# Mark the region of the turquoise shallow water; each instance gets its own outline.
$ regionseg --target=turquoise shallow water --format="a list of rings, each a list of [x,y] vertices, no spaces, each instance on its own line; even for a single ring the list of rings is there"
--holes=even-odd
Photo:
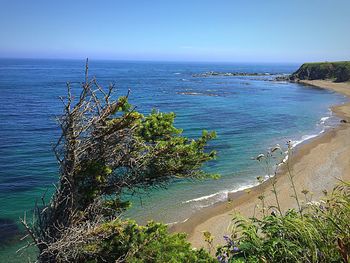
[[[197,210],[223,199],[227,193],[254,184],[256,176],[261,174],[260,168],[250,158],[265,150],[276,143],[284,144],[286,140],[302,141],[321,132],[339,121],[332,117],[329,109],[330,105],[341,103],[346,100],[343,96],[327,91],[291,83],[271,81],[272,76],[234,77],[193,77],[192,75],[209,71],[232,72],[252,72],[278,74],[290,73],[297,69],[298,65],[282,64],[224,64],[90,61],[90,75],[95,75],[102,85],[115,82],[121,95],[125,94],[128,88],[132,90],[130,101],[146,114],[152,107],[164,111],[174,111],[177,115],[176,125],[184,129],[187,136],[194,137],[199,136],[202,129],[217,130],[218,137],[209,147],[218,150],[218,159],[208,164],[205,169],[222,174],[221,180],[195,182],[177,181],[166,190],[156,190],[142,197],[142,206],[138,199],[134,201],[134,207],[125,215],[143,222],[152,219],[159,220],[167,223],[184,220]],[[52,189],[51,184],[56,181],[57,167],[50,145],[57,138],[59,131],[53,117],[61,112],[61,105],[57,97],[65,94],[65,81],[78,82],[83,80],[84,72],[84,61],[62,60],[0,60],[0,242],[0,261],[9,259],[15,247],[14,235],[16,231],[18,218],[33,207],[35,201],[46,188]]]

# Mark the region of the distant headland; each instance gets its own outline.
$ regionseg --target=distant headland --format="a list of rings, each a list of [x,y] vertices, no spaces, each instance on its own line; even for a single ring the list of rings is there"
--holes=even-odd
[[[295,82],[303,80],[330,80],[334,82],[343,82],[350,81],[350,61],[341,61],[337,62],[323,62],[305,63],[301,65],[299,69],[290,75],[286,74],[278,74],[250,72],[222,72],[210,71],[202,73],[197,74],[193,74],[192,77],[226,77],[249,76],[277,76],[272,80],[281,81],[291,81]]]
[[[350,80],[350,61],[342,61],[340,62],[332,62],[310,63],[306,63],[302,64],[300,68],[288,78],[293,81],[304,80],[331,80],[335,82],[345,82]]]

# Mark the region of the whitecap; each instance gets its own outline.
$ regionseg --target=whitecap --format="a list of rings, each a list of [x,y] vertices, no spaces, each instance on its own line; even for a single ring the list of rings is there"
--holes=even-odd
[[[327,116],[326,117],[322,117],[319,122],[319,123],[323,125],[324,123],[325,125],[325,122],[331,117]]]
[[[202,208],[210,206],[218,202],[227,200],[229,194],[245,190],[253,187],[259,184],[259,182],[255,182],[257,183],[250,183],[245,184],[233,189],[220,191],[209,195],[203,196],[185,201],[181,202],[184,204],[191,203],[201,203],[196,205],[197,208]],[[265,180],[267,180],[269,176],[264,176]]]
[[[166,223],[166,225],[171,225],[169,226],[180,223],[184,223],[190,219],[188,218],[187,218],[182,221],[177,221]]]
[[[302,136],[300,140],[292,141],[291,145],[292,147],[293,148],[302,143],[306,141],[316,137],[325,132],[325,129],[324,129],[319,132],[320,133],[310,135],[306,135]]]
[[[221,192],[223,191],[212,194],[196,198],[192,199],[182,202],[183,203],[187,203],[196,202],[209,199],[218,195],[219,195],[223,193],[227,193],[226,194],[229,192],[225,191]]]

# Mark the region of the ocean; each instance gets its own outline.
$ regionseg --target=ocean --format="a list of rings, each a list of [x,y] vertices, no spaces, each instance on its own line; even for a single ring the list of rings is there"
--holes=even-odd
[[[293,83],[273,81],[275,74],[290,74],[298,68],[298,64],[274,64],[146,62],[100,61],[91,60],[89,64],[89,76],[95,76],[101,85],[116,84],[118,95],[125,95],[131,88],[130,101],[141,113],[148,113],[153,108],[166,112],[176,112],[176,126],[184,129],[184,134],[192,138],[200,136],[202,130],[215,130],[218,136],[216,140],[212,141],[209,148],[218,150],[218,158],[205,166],[206,171],[222,174],[220,180],[186,181],[177,181],[165,189],[154,190],[133,200],[133,206],[123,217],[135,218],[140,224],[152,219],[166,223],[184,221],[196,211],[224,199],[228,192],[240,190],[256,184],[256,176],[265,176],[260,166],[250,159],[276,144],[285,145],[287,140],[292,140],[295,145],[314,137],[337,124],[339,120],[332,115],[329,106],[345,102],[344,96],[329,91]],[[35,202],[45,191],[52,192],[52,184],[57,181],[58,167],[50,146],[57,140],[60,131],[54,118],[62,112],[62,104],[57,97],[66,95],[66,82],[78,83],[84,80],[85,60],[0,59],[0,262],[21,262],[21,258],[12,254],[21,245],[17,239],[22,235],[18,221],[25,211],[30,212]],[[211,71],[261,73],[255,76],[201,76],[200,74]]]

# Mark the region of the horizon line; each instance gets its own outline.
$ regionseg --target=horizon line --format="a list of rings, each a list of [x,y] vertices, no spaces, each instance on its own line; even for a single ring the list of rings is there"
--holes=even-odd
[[[58,57],[10,57],[0,56],[0,59],[3,60],[7,59],[10,60],[21,60],[19,59],[27,60],[64,60],[79,61],[86,60],[87,58],[91,61],[104,61],[127,62],[153,62],[158,63],[156,62],[173,63],[215,63],[236,64],[240,63],[247,64],[299,64],[306,63],[306,61],[303,62],[299,61],[238,61],[216,60],[185,60],[151,59],[129,59],[107,58],[96,58],[86,57],[82,58],[62,57],[56,58]],[[308,61],[308,63],[315,62],[330,62],[330,60]],[[345,61],[347,60],[342,60]]]

